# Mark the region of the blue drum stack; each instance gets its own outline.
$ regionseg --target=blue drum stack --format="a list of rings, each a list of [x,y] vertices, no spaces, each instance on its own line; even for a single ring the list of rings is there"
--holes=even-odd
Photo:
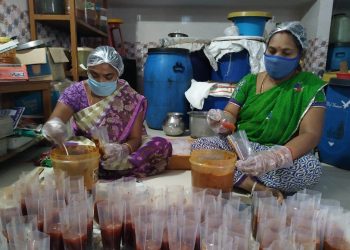
[[[185,92],[190,86],[193,75],[191,62],[188,49],[172,48],[155,48],[148,50],[148,56],[144,68],[144,94],[148,101],[148,107],[146,115],[146,121],[148,126],[153,129],[161,130],[163,122],[169,112],[177,112],[186,114],[189,106],[184,94]]]

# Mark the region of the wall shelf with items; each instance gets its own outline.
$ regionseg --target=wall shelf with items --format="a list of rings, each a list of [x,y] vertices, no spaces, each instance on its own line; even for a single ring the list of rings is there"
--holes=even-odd
[[[44,23],[50,26],[58,29],[62,31],[67,31],[70,35],[71,52],[72,64],[72,77],[74,81],[79,80],[78,61],[78,54],[77,50],[78,46],[78,38],[83,37],[108,37],[107,31],[103,30],[88,23],[80,19],[76,15],[76,5],[75,0],[68,0],[69,8],[69,14],[39,14],[35,13],[35,5],[34,0],[28,0],[29,15],[30,25],[31,39],[36,41],[37,37],[37,22]],[[107,0],[103,0],[103,7],[106,8],[107,6]]]

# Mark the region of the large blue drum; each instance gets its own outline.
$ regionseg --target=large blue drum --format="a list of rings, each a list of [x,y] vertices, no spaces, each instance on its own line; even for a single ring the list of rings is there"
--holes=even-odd
[[[146,115],[146,121],[148,126],[153,129],[162,129],[162,125],[169,112],[180,112],[186,115],[189,105],[185,97],[184,92],[189,89],[192,77],[192,68],[188,50],[177,48],[156,48],[154,49],[149,49],[147,58],[144,69],[144,94],[148,101],[148,107]]]
[[[326,93],[327,103],[327,107],[325,117],[325,122],[323,130],[323,134],[319,146],[318,144],[320,161],[343,169],[350,170],[350,149],[349,145],[350,137],[350,80],[332,78],[327,87]]]

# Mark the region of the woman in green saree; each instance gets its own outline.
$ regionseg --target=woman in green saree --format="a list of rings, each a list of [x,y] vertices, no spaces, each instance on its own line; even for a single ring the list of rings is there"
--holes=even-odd
[[[267,40],[267,48],[264,56],[266,71],[256,74],[249,74],[240,81],[224,111],[211,109],[208,113],[208,121],[213,130],[217,132],[219,136],[198,139],[192,146],[193,150],[203,148],[217,148],[227,150],[233,150],[226,138],[230,131],[221,125],[223,121],[230,122],[236,125],[239,130],[245,130],[252,147],[256,153],[244,160],[239,160],[236,165],[237,169],[234,180],[234,185],[249,192],[270,189],[288,193],[294,192],[309,187],[318,182],[321,174],[321,167],[319,162],[312,151],[318,143],[321,136],[325,106],[324,82],[312,73],[301,71],[299,62],[307,46],[306,32],[299,22],[283,23],[272,32]]]

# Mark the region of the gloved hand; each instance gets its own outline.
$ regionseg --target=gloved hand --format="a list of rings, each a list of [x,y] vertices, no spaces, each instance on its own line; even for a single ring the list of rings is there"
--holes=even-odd
[[[114,143],[107,143],[102,145],[102,146],[104,153],[103,161],[102,162],[102,166],[107,169],[117,169],[120,164],[126,160],[130,152],[129,153],[129,148],[128,146],[124,144]]]
[[[261,175],[272,170],[281,168],[285,168],[289,167],[293,165],[293,161],[291,151],[287,147],[283,146],[273,146],[271,149],[264,151],[259,152],[256,154],[247,158],[246,160],[241,160],[237,161],[236,165],[237,169],[238,169],[247,174],[255,176]]]
[[[67,127],[65,123],[59,118],[58,117],[54,117],[45,123],[42,129],[42,133],[45,138],[59,145],[63,144],[68,138]]]
[[[235,131],[235,126],[234,124],[235,122],[233,117],[229,112],[218,109],[210,109],[207,114],[207,121],[211,129],[216,133],[225,135],[230,134]]]

